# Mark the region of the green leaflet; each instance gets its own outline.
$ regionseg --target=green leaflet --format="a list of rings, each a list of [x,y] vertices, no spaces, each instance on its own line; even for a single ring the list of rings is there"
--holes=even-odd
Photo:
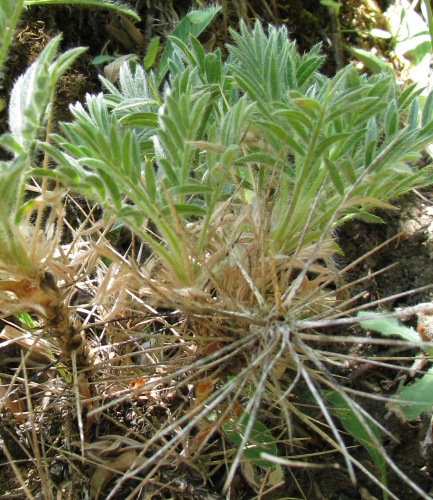
[[[81,48],[72,49],[59,56],[56,62],[54,61],[61,37],[57,36],[48,43],[38,58],[16,82],[12,90],[9,105],[9,119],[11,134],[15,141],[26,150],[32,147],[38,133],[54,87],[60,77],[79,55],[87,49]]]
[[[348,46],[344,45],[344,48],[350,53],[363,63],[364,63],[367,68],[374,73],[379,73],[383,72],[387,73],[394,74],[392,68],[384,61],[378,58],[378,57],[363,49]]]
[[[202,217],[207,215],[207,211],[201,207],[193,204],[173,204],[173,207],[178,216],[187,215],[193,215]],[[166,216],[170,216],[171,212],[170,207],[166,207],[162,209],[162,213]]]
[[[386,336],[395,335],[415,344],[419,344],[422,340],[418,332],[413,329],[400,324],[396,318],[385,318],[379,313],[362,311],[358,313],[357,318],[369,317],[374,319],[364,320],[361,319],[360,324],[362,328],[376,331]],[[433,356],[433,350],[427,347],[426,352]]]
[[[431,412],[433,405],[433,368],[430,368],[426,374],[419,379],[416,379],[412,385],[402,387],[395,401],[388,404],[389,407],[392,411],[396,403],[398,404],[401,411],[403,413],[407,420],[412,421],[419,417],[423,411]]]
[[[325,164],[327,169],[328,169],[330,177],[336,189],[339,193],[339,194],[343,196],[344,194],[344,185],[336,166],[332,161],[327,158],[325,158]]]
[[[324,394],[324,401],[331,403],[332,407],[328,410],[332,415],[337,417],[347,432],[351,434],[353,438],[363,445],[370,455],[374,463],[381,472],[381,481],[384,486],[387,486],[386,477],[386,468],[385,461],[379,449],[382,446],[379,432],[376,426],[369,418],[364,416],[365,421],[371,432],[374,436],[377,442],[376,444],[369,435],[364,425],[359,418],[347,404],[341,395],[336,392],[329,391]],[[383,499],[387,500],[388,496],[386,492],[383,492]]]
[[[276,457],[278,455],[275,440],[266,426],[257,420],[254,420],[252,430],[248,441],[243,453],[243,458],[250,461],[255,465],[266,469],[274,467],[274,463],[261,459],[261,453],[267,453]],[[242,436],[251,416],[244,412],[236,419],[236,423],[225,423],[223,426],[224,433],[235,445],[240,446],[242,442]]]
[[[119,125],[130,126],[153,127],[155,127],[158,125],[158,119],[155,113],[147,112],[137,112],[126,115],[119,119]]]
[[[30,315],[26,312],[21,312],[19,313],[15,313],[14,316],[23,324],[29,328],[35,328],[35,325]]]
[[[320,4],[331,8],[334,10],[336,16],[338,16],[340,8],[341,8],[342,4],[339,3],[332,0],[320,0]]]
[[[415,420],[424,411],[431,411],[433,403],[433,384],[433,368],[430,368],[427,374],[416,380],[412,385],[403,387],[400,391],[396,399],[389,404],[391,411],[394,407],[397,402],[401,411],[408,420]],[[383,318],[381,314],[370,312],[359,312],[357,316],[361,318],[364,316],[377,317],[369,320],[360,321],[361,328],[370,329],[378,332],[386,336],[395,335],[400,337],[415,345],[421,343],[422,339],[417,331],[413,329],[400,324],[396,318]],[[431,357],[433,354],[433,348],[428,347],[424,347],[425,352]]]
[[[0,4],[0,69],[1,71],[7,52],[8,48],[12,38],[15,28],[17,24],[23,8],[24,2],[23,0],[3,0]]]
[[[213,193],[213,188],[209,186],[205,186],[197,184],[188,184],[186,185],[173,187],[167,190],[168,194],[175,196],[175,195],[194,194],[198,194]]]
[[[397,131],[398,123],[398,117],[397,104],[395,100],[396,99],[392,99],[387,109],[385,119],[385,132],[388,139],[394,135]]]
[[[190,12],[183,18],[172,32],[172,36],[177,38],[186,45],[188,43],[189,33],[196,37],[201,33],[212,20],[219,11],[221,7],[211,7],[209,8]],[[159,86],[168,71],[168,62],[174,51],[172,43],[168,41],[160,60],[156,74],[157,85]]]
[[[99,55],[101,56],[97,56],[92,60],[92,64],[95,65],[100,65],[108,63],[114,61],[116,58],[113,56],[103,55]]]
[[[58,4],[71,5],[81,5],[89,7],[97,7],[102,8],[111,9],[129,16],[139,21],[141,19],[135,11],[136,10],[131,9],[127,3],[117,0],[25,0],[23,4],[27,6],[40,5],[54,5]]]
[[[432,9],[429,1],[425,0],[423,0],[423,2],[425,6],[427,11],[428,23],[430,38],[431,47],[433,48],[433,18]]]
[[[433,91],[431,91],[426,99],[422,113],[422,127],[426,126],[431,120],[432,115],[433,111]]]
[[[278,143],[280,146],[286,144],[297,153],[302,156],[305,156],[306,152],[304,148],[295,140],[289,135],[287,130],[285,130],[281,127],[275,123],[268,121],[258,121],[257,124],[264,130],[270,133],[281,142]]]
[[[145,167],[144,171],[145,175],[145,186],[148,193],[152,201],[157,199],[157,191],[155,174],[154,169],[152,164],[148,159],[145,163]]]
[[[156,58],[159,44],[159,37],[154,37],[151,41],[147,49],[147,52],[143,62],[143,65],[145,70],[149,70],[152,66]]]

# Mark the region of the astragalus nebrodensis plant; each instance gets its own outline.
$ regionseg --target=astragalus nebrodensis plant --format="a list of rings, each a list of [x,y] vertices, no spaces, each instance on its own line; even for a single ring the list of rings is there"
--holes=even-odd
[[[75,120],[61,125],[62,134],[48,133],[46,141],[36,139],[58,75],[81,52],[80,48],[53,59],[59,41],[55,39],[17,85],[10,104],[22,118],[0,141],[15,157],[2,165],[1,255],[5,313],[28,312],[32,317],[33,350],[40,341],[51,342],[57,368],[28,385],[24,425],[31,421],[45,495],[52,495],[52,485],[44,471],[54,452],[70,463],[68,488],[78,488],[71,477],[72,468],[85,477],[85,463],[95,467],[90,483],[90,497],[97,497],[116,472],[122,472],[108,499],[123,491],[129,480],[136,481],[128,498],[182,488],[175,473],[178,467],[205,480],[219,478],[221,491],[229,488],[239,464],[251,487],[263,492],[282,481],[281,465],[298,465],[302,459],[296,427],[305,426],[331,448],[340,451],[352,479],[356,465],[395,499],[395,495],[350,454],[339,431],[334,405],[355,417],[379,464],[398,470],[381,447],[376,423],[333,377],[334,353],[320,350],[314,340],[325,339],[319,328],[343,320],[355,301],[332,257],[339,251],[333,229],[354,217],[378,223],[373,207],[393,208],[388,202],[409,190],[431,183],[431,167],[416,170],[411,164],[433,137],[433,96],[429,96],[421,114],[414,85],[398,93],[391,75],[361,76],[349,65],[330,80],[318,71],[323,60],[318,46],[300,57],[285,28],[269,27],[267,35],[258,21],[251,35],[243,24],[228,48],[229,56],[223,63],[219,49],[207,54],[192,34],[188,45],[171,36],[174,49],[167,81],[161,86],[152,71],[146,73],[140,64],[125,63],[120,70],[119,88],[102,78],[106,94],[88,95],[85,104],[70,107]],[[62,243],[64,188],[84,213],[68,249]],[[109,243],[112,225],[127,227],[142,246],[122,254]],[[64,426],[55,437],[34,425],[48,407],[53,418],[63,413],[72,415],[68,432]],[[321,410],[327,427],[317,423],[294,393]],[[40,188],[39,197],[23,197],[29,179]],[[34,149],[47,155],[42,169],[33,160]],[[51,87],[42,87],[41,71],[49,71]],[[78,305],[71,301],[77,287],[85,296]],[[96,220],[91,203],[103,208],[103,218]],[[398,472],[424,499],[429,496]],[[99,428],[97,440],[92,425],[95,417]],[[193,480],[183,484],[191,496]],[[16,388],[16,376],[9,385],[8,393]],[[82,210],[84,196],[90,208]]]

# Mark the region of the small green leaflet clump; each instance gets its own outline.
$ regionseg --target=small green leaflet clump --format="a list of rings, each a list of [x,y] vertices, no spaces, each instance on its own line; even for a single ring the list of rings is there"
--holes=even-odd
[[[406,419],[410,421],[414,420],[420,416],[422,412],[427,411],[431,412],[433,405],[433,367],[419,379],[416,379],[412,385],[402,387],[397,396],[389,405],[390,409],[395,410],[397,404],[399,409]],[[423,341],[418,331],[400,324],[396,318],[384,318],[380,313],[366,312],[359,312],[358,317],[370,317],[376,316],[378,318],[360,321],[360,326],[365,329],[373,330],[378,332],[385,336],[389,336],[394,335],[403,338],[413,345],[422,344]],[[422,347],[428,356],[433,356],[433,347]]]

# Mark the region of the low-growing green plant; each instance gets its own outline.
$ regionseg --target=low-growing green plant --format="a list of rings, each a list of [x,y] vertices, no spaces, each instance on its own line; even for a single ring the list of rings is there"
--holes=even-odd
[[[103,205],[107,220],[113,214],[146,242],[152,254],[141,271],[142,295],[194,316],[211,314],[236,320],[248,316],[250,325],[245,334],[257,329],[256,340],[261,346],[250,363],[252,373],[238,373],[237,380],[257,377],[257,390],[247,406],[251,424],[246,427],[227,480],[228,485],[249,438],[273,366],[282,357],[297,365],[291,321],[304,318],[329,305],[318,298],[321,283],[332,281],[332,268],[318,263],[319,258],[330,265],[330,257],[338,248],[330,231],[352,217],[380,223],[380,219],[370,212],[373,207],[390,207],[387,202],[416,186],[431,183],[431,168],[415,171],[409,164],[431,140],[433,125],[429,108],[425,108],[420,125],[415,86],[397,96],[392,76],[381,75],[366,79],[349,66],[329,80],[318,72],[323,59],[317,46],[301,58],[284,30],[270,27],[268,37],[258,22],[251,35],[242,23],[239,34],[232,32],[235,45],[227,46],[231,57],[223,63],[219,50],[207,55],[193,34],[188,44],[172,36],[170,40],[177,49],[169,60],[170,78],[162,93],[152,72],[146,74],[138,64],[133,73],[127,64],[120,69],[119,90],[102,78],[108,94],[87,97],[87,111],[79,104],[71,108],[76,121],[62,125],[64,136],[52,135],[60,148],[42,142],[38,145],[59,163],[55,171],[33,170],[33,175],[59,176],[64,184]],[[303,363],[295,369],[304,377],[333,430],[336,442],[343,443]],[[173,438],[151,462],[176,445]],[[216,407],[208,398],[200,417]],[[318,276],[308,288],[307,271]],[[227,393],[231,382],[221,386],[217,394]],[[301,270],[296,280],[291,279],[295,268]],[[310,358],[306,345],[300,349]]]
[[[189,466],[210,478],[226,463],[225,491],[229,488],[239,464],[268,469],[261,482],[249,480],[261,495],[265,491],[272,464],[289,463],[298,444],[293,435],[293,419],[307,427],[332,448],[341,452],[351,478],[355,481],[354,465],[362,470],[392,498],[398,498],[349,453],[332,416],[337,415],[382,467],[391,466],[423,499],[429,496],[404,475],[381,447],[374,420],[344,390],[325,366],[335,358],[307,343],[313,336],[305,330],[320,324],[320,317],[340,317],[350,302],[340,299],[341,278],[331,257],[340,250],[333,236],[334,229],[351,218],[382,222],[371,210],[377,207],[393,208],[388,202],[415,187],[431,184],[431,166],[418,170],[410,165],[433,137],[433,95],[420,116],[414,85],[399,94],[390,75],[361,76],[349,65],[330,80],[319,72],[323,59],[318,45],[301,57],[285,28],[269,27],[267,35],[258,21],[251,34],[242,23],[224,62],[219,49],[207,54],[191,30],[188,37],[170,37],[172,52],[167,59],[168,79],[160,86],[165,70],[146,72],[140,64],[121,66],[118,88],[102,77],[107,93],[86,96],[86,105],[72,105],[73,122],[61,124],[62,134],[51,134],[48,121],[46,140],[39,140],[57,79],[84,49],[75,49],[55,58],[59,38],[53,39],[13,88],[10,106],[10,133],[1,136],[0,143],[14,158],[1,163],[0,247],[2,307],[6,314],[29,311],[42,322],[38,336],[51,340],[71,378],[77,407],[76,422],[80,439],[70,445],[79,447],[82,454],[68,453],[68,461],[100,463],[91,480],[91,496],[97,496],[116,470],[123,473],[107,498],[112,499],[127,480],[145,474],[128,498],[133,498],[144,485],[153,488],[158,471],[172,459]],[[134,437],[108,414],[114,405],[128,402],[140,413],[137,401],[171,399],[173,387],[180,396],[164,421],[161,417],[145,439],[136,431]],[[94,209],[87,212],[68,249],[59,244],[62,219],[60,183],[70,193],[78,193],[104,208],[103,221],[90,224]],[[147,247],[135,259],[122,256],[103,239],[113,224],[121,222]],[[94,295],[85,322],[96,317],[96,325],[74,323],[69,292],[60,293],[60,286],[91,290]],[[329,427],[326,431],[291,397],[302,379]],[[92,419],[97,416],[129,434],[89,444]],[[46,499],[52,497],[33,424],[33,446]],[[228,439],[217,453],[224,459],[215,467],[212,448],[221,429]],[[38,199],[25,196],[28,179],[41,180]],[[119,457],[105,464],[111,471],[102,478],[105,459],[114,449]],[[185,391],[196,389],[196,402],[187,408]],[[27,383],[29,422],[34,424],[32,397]],[[332,408],[328,409],[323,389],[332,390]],[[84,434],[81,405],[87,406],[87,428]],[[35,159],[34,151],[45,153],[42,168]],[[15,471],[26,494],[26,481]],[[81,244],[86,253],[72,252]],[[270,442],[270,436],[280,440],[280,446]],[[278,419],[275,428],[264,424]],[[103,233],[92,239],[105,222]],[[56,163],[49,169],[48,156]]]
[[[255,224],[238,228],[246,238],[266,239],[265,260],[272,245],[276,255],[292,255],[301,241],[304,246],[321,238],[332,245],[329,231],[352,216],[379,223],[380,219],[370,213],[372,207],[381,206],[415,186],[430,182],[430,168],[415,172],[408,165],[429,142],[432,127],[428,107],[419,128],[414,87],[396,97],[392,79],[383,75],[371,78],[359,77],[351,65],[329,81],[317,72],[322,60],[317,47],[301,58],[283,30],[272,30],[268,40],[258,24],[252,36],[241,26],[242,35],[232,34],[238,45],[229,47],[231,59],[223,65],[218,51],[206,55],[196,39],[191,35],[192,51],[179,40],[171,39],[180,48],[171,61],[171,85],[161,94],[152,73],[147,76],[138,64],[134,75],[126,64],[121,70],[119,91],[103,78],[109,94],[87,97],[88,112],[79,104],[71,109],[77,121],[62,126],[66,137],[52,136],[66,152],[41,142],[40,148],[50,153],[60,164],[56,171],[45,171],[44,175],[60,178],[104,206],[107,213],[125,221],[164,260],[181,284],[192,286],[204,269],[197,259],[204,263],[211,242],[207,235],[219,204],[229,201],[237,211],[256,212]],[[163,239],[151,237],[143,223],[144,218],[154,223]],[[193,224],[195,232],[184,237],[180,228],[186,224]],[[399,115],[409,107],[408,124],[403,126]],[[191,263],[185,256],[191,245],[197,254]],[[226,237],[234,241],[238,236],[228,226]]]
[[[398,411],[398,414],[410,421],[414,420],[420,416],[423,411],[431,411],[433,406],[432,385],[433,368],[430,368],[421,378],[416,380],[412,385],[401,387],[396,398],[391,400],[388,405],[391,410]],[[397,336],[410,342],[411,346],[423,345],[423,339],[418,331],[401,324],[394,318],[384,318],[378,313],[365,312],[363,313],[358,313],[358,317],[368,316],[372,319],[360,322],[361,327],[365,329],[376,331],[385,336]],[[425,354],[430,357],[433,355],[433,348],[424,345]]]

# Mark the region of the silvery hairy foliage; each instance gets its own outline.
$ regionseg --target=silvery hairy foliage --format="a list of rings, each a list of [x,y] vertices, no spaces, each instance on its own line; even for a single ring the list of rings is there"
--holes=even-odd
[[[186,270],[177,223],[202,222],[194,247],[199,255],[205,253],[210,220],[217,206],[229,199],[234,213],[245,200],[258,210],[261,205],[269,216],[268,236],[277,253],[287,255],[294,251],[305,227],[304,244],[316,241],[323,231],[354,217],[380,223],[371,210],[415,187],[431,183],[431,167],[418,170],[410,165],[432,138],[432,95],[428,98],[420,119],[417,97],[420,91],[412,85],[399,93],[390,75],[360,76],[351,64],[331,79],[318,72],[323,59],[318,45],[301,57],[285,28],[270,28],[267,36],[257,21],[252,35],[242,23],[239,34],[231,32],[234,44],[228,46],[229,58],[223,63],[219,49],[207,55],[197,39],[191,36],[189,46],[171,36],[177,50],[169,63],[170,77],[163,90],[157,88],[153,72],[145,73],[140,65],[133,67],[126,63],[121,69],[119,90],[103,78],[106,94],[87,96],[87,110],[80,104],[70,107],[75,121],[62,125],[63,135],[53,136],[59,147],[41,143],[40,148],[49,152],[58,163],[57,171],[64,183],[100,203],[108,214],[113,214],[140,235],[155,252],[176,271],[179,281],[186,283]],[[146,229],[149,220],[157,227],[160,235],[157,239]]]
[[[58,80],[71,64],[85,49],[75,48],[56,57],[61,37],[56,37],[49,42],[37,59],[15,83],[11,93],[8,109],[10,133],[3,134],[0,138],[0,144],[9,154],[12,159],[0,162],[0,236],[2,244],[0,259],[3,265],[27,268],[31,267],[28,254],[17,226],[23,203],[24,185],[30,169],[36,141],[40,136],[52,93]],[[9,45],[23,7],[23,1],[5,1],[0,4],[0,65],[4,63]]]
[[[8,48],[12,38],[13,30],[17,24],[23,7],[24,1],[22,0],[4,0],[0,5],[0,69],[1,69],[5,60]]]
[[[0,138],[0,145],[13,156],[13,160],[0,163],[0,219],[0,235],[5,254],[14,260],[13,256],[24,263],[26,259],[14,233],[16,229],[12,221],[18,222],[22,209],[24,186],[35,149],[36,140],[42,133],[44,120],[49,110],[49,103],[58,80],[73,63],[76,58],[87,49],[75,48],[67,51],[56,58],[61,38],[57,36],[49,42],[37,59],[16,82],[12,90],[8,107],[10,133],[3,134]],[[107,0],[3,0],[0,3],[0,84],[2,71],[7,60],[7,52],[23,10],[26,6],[46,4],[55,5],[61,4],[80,5],[110,8],[138,19],[136,12],[125,3]]]

